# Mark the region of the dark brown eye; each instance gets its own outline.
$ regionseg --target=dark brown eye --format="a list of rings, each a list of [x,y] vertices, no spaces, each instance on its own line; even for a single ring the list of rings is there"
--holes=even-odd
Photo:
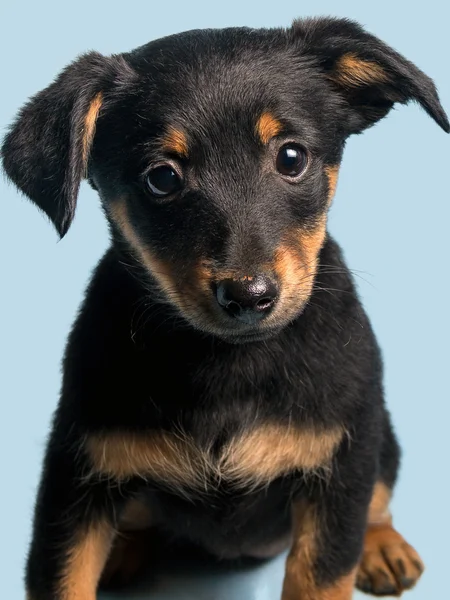
[[[153,195],[159,197],[164,197],[173,194],[181,189],[182,185],[182,180],[174,168],[169,165],[162,165],[156,167],[149,172],[146,179],[147,186]]]
[[[276,160],[276,169],[282,175],[294,178],[299,176],[305,170],[307,163],[307,156],[305,151],[301,146],[294,144],[285,144],[279,151]]]

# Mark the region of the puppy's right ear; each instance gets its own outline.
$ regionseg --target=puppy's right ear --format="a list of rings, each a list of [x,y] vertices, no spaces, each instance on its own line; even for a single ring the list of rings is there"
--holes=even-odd
[[[105,57],[98,53],[92,52],[82,56],[66,68],[51,85],[36,95],[23,107],[4,140],[1,150],[4,171],[14,184],[49,216],[62,238],[73,220],[81,179],[85,176],[91,147],[94,139],[96,122],[102,108],[106,94],[115,87],[122,87],[134,78],[134,72],[122,56]]]

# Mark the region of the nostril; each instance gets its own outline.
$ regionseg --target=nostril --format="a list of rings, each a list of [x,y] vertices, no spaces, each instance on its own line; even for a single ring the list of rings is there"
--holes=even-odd
[[[241,312],[241,307],[239,303],[234,301],[229,301],[225,306],[226,309],[231,315],[236,316]]]
[[[257,301],[255,306],[258,311],[263,311],[267,310],[272,307],[275,301],[276,300],[272,297],[266,297]]]

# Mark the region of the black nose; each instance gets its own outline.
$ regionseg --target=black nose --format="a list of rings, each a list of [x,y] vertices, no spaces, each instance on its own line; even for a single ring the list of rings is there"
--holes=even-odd
[[[266,275],[256,275],[258,276],[238,279],[226,279],[218,283],[216,288],[217,300],[220,305],[232,316],[241,321],[248,324],[253,324],[268,314],[274,305],[278,294],[278,289],[276,284],[271,278]]]

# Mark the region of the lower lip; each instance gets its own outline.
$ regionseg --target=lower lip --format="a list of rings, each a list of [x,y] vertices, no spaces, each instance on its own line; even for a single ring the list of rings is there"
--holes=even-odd
[[[272,337],[278,333],[278,330],[272,329],[273,330],[260,331],[260,332],[237,335],[223,336],[223,338],[226,342],[236,344],[243,344],[247,343],[264,341]]]

